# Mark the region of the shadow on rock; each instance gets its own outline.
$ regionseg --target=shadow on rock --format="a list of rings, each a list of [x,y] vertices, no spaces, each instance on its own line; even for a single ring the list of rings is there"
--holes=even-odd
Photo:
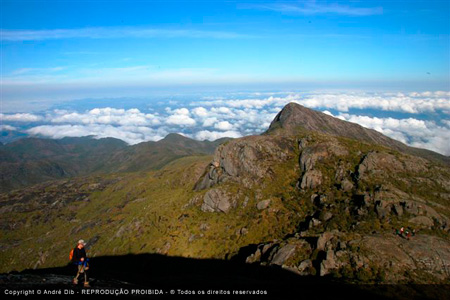
[[[91,269],[90,274],[94,288],[130,288],[176,290],[224,290],[232,292],[237,290],[244,291],[253,291],[258,290],[267,292],[266,298],[277,298],[294,295],[305,297],[327,297],[331,295],[341,297],[363,299],[397,298],[396,287],[363,286],[344,284],[324,277],[303,277],[278,267],[267,267],[233,261],[209,259],[197,259],[178,257],[172,257],[155,254],[137,254],[139,255],[107,256],[92,258],[90,262]],[[46,287],[53,288],[62,287],[66,288],[71,286],[70,280],[74,274],[72,266],[40,269],[0,275],[0,287],[16,287],[29,288]]]

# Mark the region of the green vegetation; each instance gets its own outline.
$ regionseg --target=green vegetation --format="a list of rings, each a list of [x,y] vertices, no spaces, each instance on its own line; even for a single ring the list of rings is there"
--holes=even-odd
[[[298,173],[297,164],[293,161],[274,167],[275,179],[262,183],[257,191],[243,188],[236,184],[227,184],[225,189],[236,198],[236,206],[229,214],[204,212],[199,209],[204,192],[193,192],[192,187],[211,159],[210,155],[177,159],[159,171],[108,175],[100,177],[85,177],[36,186],[2,196],[3,205],[7,201],[24,202],[21,207],[3,216],[2,244],[11,246],[3,251],[0,262],[2,271],[47,266],[57,266],[67,263],[67,253],[79,237],[88,241],[91,255],[115,255],[131,253],[160,253],[190,257],[224,258],[228,254],[236,252],[245,245],[282,237],[294,230],[302,218],[303,201],[298,201],[298,193],[295,189],[295,179]],[[262,211],[256,209],[257,201],[271,199],[270,208]],[[41,257],[29,257],[29,252],[40,253]],[[241,228],[246,228],[246,233],[241,233]],[[247,196],[247,205],[242,207]]]
[[[440,220],[434,217],[450,216],[448,205],[449,186],[444,184],[450,180],[450,172],[441,166],[425,161],[416,162],[414,158],[387,148],[350,139],[303,132],[297,138],[307,138],[307,147],[322,146],[312,167],[323,175],[321,184],[312,189],[300,189],[297,184],[303,175],[299,166],[300,150],[294,145],[284,161],[272,163],[265,178],[256,180],[252,186],[241,184],[242,178],[232,179],[214,186],[229,195],[232,207],[228,213],[204,212],[201,208],[206,190],[194,192],[194,186],[212,160],[211,156],[172,152],[162,157],[165,148],[151,149],[147,146],[125,158],[126,163],[114,173],[101,176],[93,175],[40,184],[26,189],[0,195],[2,219],[0,223],[2,254],[0,258],[0,272],[29,268],[59,266],[67,263],[68,251],[80,237],[88,241],[90,255],[95,256],[146,253],[158,253],[174,256],[227,259],[238,253],[241,248],[250,245],[276,241],[281,246],[291,243],[299,243],[299,231],[310,239],[311,247],[300,247],[284,264],[296,267],[306,259],[312,260],[314,267],[308,267],[310,275],[319,273],[319,266],[329,250],[314,249],[313,241],[326,232],[338,232],[339,243],[344,242],[349,261],[356,256],[367,256],[369,252],[359,242],[364,235],[392,236],[394,229],[402,227],[421,228],[421,233],[450,239],[448,231],[442,230]],[[362,267],[353,262],[331,271],[332,276],[352,282],[373,283],[384,282],[387,274],[384,266],[365,262]],[[145,161],[157,157],[158,170],[141,168],[138,161]],[[411,219],[420,215],[434,221],[433,226],[418,225]],[[372,160],[366,161],[364,174],[359,173],[361,164],[370,154]],[[257,204],[270,199],[269,207],[259,210]],[[432,210],[418,212],[417,203]],[[393,205],[401,205],[402,213],[396,212]],[[337,251],[337,239],[331,242],[332,248]],[[179,138],[171,136],[170,142],[180,142]],[[343,188],[343,181],[350,183],[348,188]],[[407,209],[406,202],[416,205]],[[188,141],[181,140],[184,146],[188,147]],[[217,170],[220,177],[224,170]],[[406,274],[413,277],[421,274]]]

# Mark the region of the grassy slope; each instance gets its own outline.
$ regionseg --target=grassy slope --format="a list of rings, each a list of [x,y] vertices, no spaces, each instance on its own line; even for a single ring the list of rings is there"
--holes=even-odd
[[[211,160],[211,156],[194,156],[182,158],[172,162],[159,171],[126,173],[78,178],[35,186],[27,189],[0,196],[2,221],[0,272],[36,267],[60,266],[66,263],[69,250],[80,237],[90,243],[90,256],[119,255],[131,253],[159,253],[175,256],[207,258],[224,258],[235,253],[243,246],[283,238],[287,235],[296,232],[301,221],[315,210],[310,200],[313,193],[334,193],[333,219],[312,230],[318,233],[336,228],[343,232],[356,232],[363,233],[375,229],[381,232],[391,232],[394,225],[406,224],[408,215],[398,218],[393,216],[390,224],[379,220],[372,212],[361,219],[342,213],[348,205],[347,199],[353,200],[354,195],[373,190],[380,184],[389,183],[411,196],[419,196],[440,213],[449,216],[448,202],[438,193],[448,193],[448,189],[433,181],[433,177],[440,176],[449,180],[450,176],[448,170],[432,164],[424,174],[393,174],[384,178],[370,177],[360,189],[347,192],[337,191],[333,179],[338,159],[332,158],[319,162],[317,166],[325,176],[323,186],[313,191],[300,191],[294,188],[300,173],[297,152],[290,161],[274,166],[275,176],[250,189],[246,189],[232,182],[220,185],[236,198],[236,207],[228,213],[207,213],[199,210],[205,191],[195,192],[191,189]],[[403,155],[389,149],[339,137],[338,142],[350,152],[340,158],[354,171],[364,154],[370,151],[390,152],[402,159]],[[260,211],[256,209],[256,203],[266,199],[272,199],[270,208]],[[322,142],[327,137],[313,134],[310,144]],[[431,234],[449,236],[438,230],[429,230]],[[243,234],[241,228],[246,228],[249,233]],[[248,203],[243,205],[246,198]]]
[[[295,179],[298,172],[295,161],[279,167],[283,175],[264,186],[257,192],[241,189],[235,185],[229,185],[227,190],[236,192],[239,196],[236,209],[227,214],[202,212],[198,206],[205,192],[194,192],[192,188],[195,182],[211,159],[210,155],[181,158],[158,171],[144,173],[114,174],[101,177],[89,177],[73,179],[51,184],[44,184],[12,193],[9,197],[5,196],[2,200],[2,239],[1,272],[32,267],[57,266],[66,263],[68,252],[76,240],[83,238],[91,243],[90,255],[115,255],[131,253],[151,253],[158,252],[189,257],[205,257],[224,258],[226,254],[237,251],[242,246],[285,235],[295,229],[298,222],[298,217],[292,208],[292,204],[296,207],[295,211],[301,210],[299,202],[284,206],[281,200],[275,197],[270,210],[258,211],[256,207],[257,198],[289,193],[289,187],[294,190]],[[4,211],[7,200],[14,202],[25,198],[26,212]],[[238,231],[244,227],[250,231],[247,235],[241,235]],[[241,207],[245,197],[249,198],[247,207]],[[201,224],[208,229],[201,229]],[[55,199],[61,199],[55,204]]]

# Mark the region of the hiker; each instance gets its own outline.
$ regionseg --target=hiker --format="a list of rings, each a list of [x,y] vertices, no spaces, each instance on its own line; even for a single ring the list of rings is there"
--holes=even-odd
[[[407,240],[410,240],[411,234],[410,230],[409,232],[408,230],[406,234]]]
[[[78,279],[81,274],[84,274],[84,287],[89,287],[88,275],[87,272],[89,268],[88,264],[88,260],[85,249],[84,248],[86,244],[84,240],[80,239],[82,240],[79,240],[77,246],[73,249],[72,262],[74,264],[77,266],[77,272],[76,276],[73,280],[73,284],[77,285],[78,283]]]

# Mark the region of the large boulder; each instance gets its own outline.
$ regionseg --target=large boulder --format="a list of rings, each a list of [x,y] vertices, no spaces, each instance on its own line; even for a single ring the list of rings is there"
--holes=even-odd
[[[286,261],[288,259],[295,253],[297,246],[298,245],[292,244],[287,244],[278,250],[274,256],[271,262],[271,264],[278,265],[283,265]]]
[[[322,173],[318,170],[309,170],[302,177],[300,185],[301,189],[314,189],[321,185],[322,181]]]
[[[332,250],[328,250],[326,253],[326,258],[321,262],[320,267],[320,276],[323,276],[329,274],[331,270],[337,269],[338,267],[338,265],[335,259],[334,251]]]
[[[264,210],[264,209],[268,208],[271,202],[271,200],[269,199],[265,200],[263,200],[257,203],[257,209],[260,210]]]
[[[205,194],[203,199],[203,203],[200,209],[205,212],[221,212],[226,213],[235,205],[227,193],[219,189],[211,189]]]

